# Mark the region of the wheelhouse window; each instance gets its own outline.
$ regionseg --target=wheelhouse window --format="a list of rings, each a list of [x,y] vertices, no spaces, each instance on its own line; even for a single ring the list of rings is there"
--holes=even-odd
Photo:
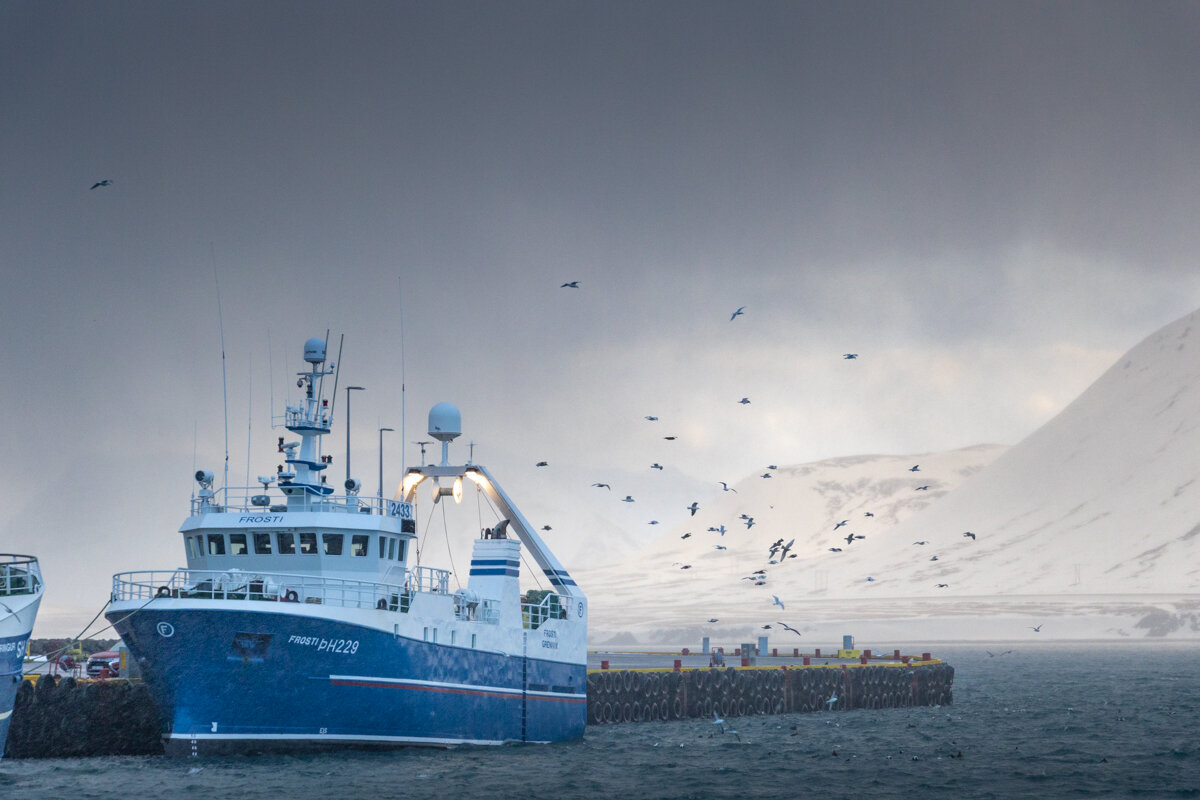
[[[324,554],[328,556],[338,556],[342,555],[344,534],[331,534],[325,533],[323,537]]]
[[[208,534],[208,555],[212,556],[217,555],[224,555],[226,551],[224,537],[222,534]]]
[[[351,555],[357,557],[363,557],[368,556],[369,536],[364,534],[352,535],[351,546]]]
[[[257,532],[253,534],[254,540],[254,549],[256,554],[263,555],[268,555],[272,553],[271,538],[271,534]]]
[[[393,538],[389,538],[389,553],[388,558],[395,561],[396,552],[396,548],[397,540]]]
[[[248,551],[246,534],[242,533],[230,533],[230,555],[247,555]]]
[[[405,542],[399,542],[398,556],[398,560],[404,561],[405,557]]]
[[[296,554],[294,534],[290,533],[278,533],[278,545],[280,554]]]
[[[317,544],[316,533],[299,533],[299,552],[302,554],[317,554]]]
[[[200,557],[200,548],[197,542],[198,537],[186,536],[188,549],[189,557],[194,559]]]
[[[385,559],[387,556],[387,537],[381,536],[379,538],[379,555],[380,559]]]

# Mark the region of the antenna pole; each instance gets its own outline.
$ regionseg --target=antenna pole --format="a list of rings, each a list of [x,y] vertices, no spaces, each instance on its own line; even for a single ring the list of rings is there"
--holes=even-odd
[[[268,428],[274,428],[274,413],[273,390],[273,356],[270,332],[268,328],[268,345],[269,391]]]
[[[252,394],[252,382],[253,378],[252,359],[251,355],[248,383],[248,412],[247,435],[247,449],[246,472],[245,486],[251,486],[250,476],[249,478],[250,466],[252,428],[252,411],[253,407]]]
[[[225,349],[223,331],[223,319],[221,309],[221,299],[219,287],[219,283],[212,242],[210,242],[210,260],[212,261],[217,298],[220,335],[223,391],[224,425],[224,437],[225,449],[223,486],[228,494],[229,452],[229,429]]]
[[[406,426],[405,383],[405,367],[404,346],[405,342],[403,320],[403,302],[402,279],[398,276],[400,298],[398,302],[400,329],[400,340],[401,358],[400,362],[401,376],[401,440],[402,459],[401,476],[406,475],[406,461],[405,456],[406,452],[405,441]]]

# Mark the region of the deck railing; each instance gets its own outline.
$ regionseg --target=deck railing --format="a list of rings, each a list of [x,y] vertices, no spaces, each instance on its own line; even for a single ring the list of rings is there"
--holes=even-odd
[[[407,571],[404,585],[335,578],[309,574],[253,572],[237,570],[190,570],[125,572],[113,576],[112,601],[148,601],[156,597],[226,600],[252,600],[317,604],[355,608],[372,608],[407,612],[416,593],[448,594],[449,571],[426,567],[417,567]]]
[[[330,495],[322,497],[309,497],[303,507],[289,506],[286,498],[269,496],[261,486],[253,487],[224,487],[213,490],[211,497],[192,497],[191,502],[191,513],[195,515],[205,512],[225,512],[255,514],[276,513],[287,510],[299,510],[319,512],[382,515],[387,515],[389,499],[377,496],[343,495]],[[256,498],[268,498],[259,504],[252,502]]]
[[[0,596],[9,596],[35,594],[41,590],[42,582],[39,564],[35,557],[25,555],[9,554],[0,554]]]
[[[523,627],[527,629],[537,629],[546,621],[550,619],[566,619],[566,611],[558,594],[543,590],[530,592],[522,603],[522,619]]]

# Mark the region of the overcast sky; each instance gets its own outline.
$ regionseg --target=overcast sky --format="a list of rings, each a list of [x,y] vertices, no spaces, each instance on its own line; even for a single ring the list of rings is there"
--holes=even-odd
[[[275,470],[268,402],[283,403],[308,335],[346,334],[342,381],[368,387],[353,397],[354,472],[375,490],[379,425],[401,428],[401,352],[407,381],[406,441],[420,439],[430,404],[457,402],[478,461],[488,464],[535,522],[554,523],[552,546],[571,551],[570,537],[646,540],[648,520],[678,521],[686,504],[768,465],[863,453],[910,453],[1021,439],[1058,412],[1139,339],[1199,306],[1200,74],[1196,68],[1200,7],[1193,3],[360,2],[46,3],[0,4],[0,236],[6,400],[0,550],[39,554],[50,586],[38,634],[73,634],[105,601],[112,572],[182,564],[179,534],[195,465],[222,472],[221,320],[230,399],[230,483],[245,482],[249,428],[251,476]],[[387,485],[400,478],[399,433],[384,433]],[[597,480],[640,498],[635,512],[589,486]],[[346,428],[338,424],[329,450],[341,476]]]

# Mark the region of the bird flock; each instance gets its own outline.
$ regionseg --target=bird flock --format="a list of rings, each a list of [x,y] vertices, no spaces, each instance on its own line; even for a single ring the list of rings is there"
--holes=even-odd
[[[692,531],[683,532],[679,540],[701,541],[702,551],[691,550],[693,557],[705,551],[714,557],[731,558],[734,552],[742,550],[736,537],[725,538],[740,525],[742,530],[749,531],[758,523],[753,513],[741,512],[736,520],[716,520],[704,532],[716,539],[704,542]],[[802,554],[795,551],[796,536],[776,538],[760,557],[762,561],[761,567],[738,578],[752,589],[769,586],[771,576],[767,568],[780,569]],[[874,512],[867,510],[856,524],[849,519],[831,521],[831,530],[838,537],[824,546],[825,558],[836,558],[858,542],[856,550],[869,546],[867,534],[854,530],[862,525],[870,525],[875,517]],[[785,602],[776,594],[771,594],[769,603],[764,599],[764,611],[778,607],[779,613],[786,610]],[[747,306],[740,306],[729,315],[728,323],[736,324],[747,315]],[[912,487],[913,492],[929,492],[937,483],[926,478],[920,484]],[[655,426],[663,424],[660,414],[650,413],[642,416],[643,423]],[[699,501],[694,499],[683,508],[689,512],[689,519],[694,518],[701,509]],[[695,564],[688,560],[675,560],[670,565],[682,571],[692,570]],[[779,467],[771,463],[757,478],[771,480]],[[650,463],[646,469],[661,472],[669,466],[671,459],[665,459],[666,465],[658,460]],[[724,493],[738,493],[737,488],[722,480],[713,482]],[[903,469],[913,476],[925,476],[920,464],[913,464]],[[802,637],[802,632],[791,625],[776,621],[780,629]],[[612,485],[604,480],[591,483],[592,488],[612,492]],[[861,357],[856,351],[841,354],[841,360],[859,362]],[[581,289],[581,280],[571,280],[561,284],[562,289]],[[733,402],[744,407],[752,406],[752,398],[744,396]],[[975,542],[978,535],[972,531],[964,531],[960,537]],[[950,589],[949,583],[937,582],[930,587],[935,590]],[[627,494],[619,501],[633,505],[637,499],[631,494]],[[943,554],[934,553],[927,558],[929,562],[942,562]],[[878,582],[875,575],[865,575],[860,577],[867,584]],[[912,544],[917,547],[929,546],[930,540],[920,540]],[[663,436],[662,441],[676,441],[678,436],[672,434]],[[716,624],[720,619],[715,616],[707,618],[707,624]],[[821,553],[806,553],[805,558],[821,558]],[[764,630],[773,630],[773,625],[767,623],[759,626]],[[536,466],[543,467],[548,465],[542,460]],[[650,520],[649,525],[658,525],[658,520]],[[1033,631],[1040,632],[1040,625]],[[685,548],[693,545],[689,541]]]

